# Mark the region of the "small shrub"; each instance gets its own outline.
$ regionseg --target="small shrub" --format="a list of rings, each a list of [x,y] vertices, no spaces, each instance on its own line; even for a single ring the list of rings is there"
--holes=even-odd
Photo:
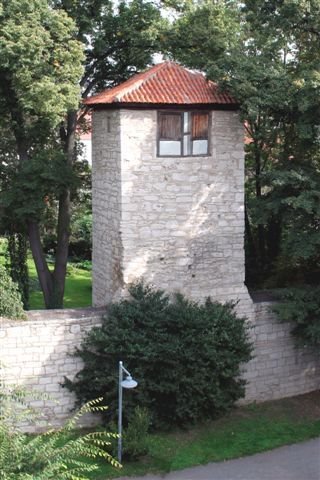
[[[281,321],[290,322],[294,324],[292,331],[298,342],[309,346],[316,347],[320,347],[320,287],[309,286],[304,288],[300,288],[286,289],[278,293],[281,302],[273,307],[273,309],[278,315]]]
[[[138,406],[134,410],[133,416],[129,419],[127,428],[123,431],[123,453],[124,457],[132,459],[136,459],[147,454],[149,450],[149,439],[148,434],[151,422],[151,418],[149,413],[146,408],[142,408]]]
[[[14,283],[9,274],[4,267],[0,265],[0,316],[16,319],[24,319],[26,316],[24,311],[20,293],[19,292],[18,285]]]
[[[250,360],[252,348],[249,339],[245,319],[237,316],[234,311],[234,303],[222,304],[208,300],[204,305],[189,301],[181,295],[176,295],[172,301],[163,291],[153,289],[140,283],[130,287],[130,297],[112,305],[101,326],[92,329],[87,335],[75,355],[82,358],[84,366],[73,382],[66,378],[66,384],[77,396],[80,403],[104,394],[112,412],[117,411],[118,363],[122,359],[125,365],[139,382],[138,388],[124,394],[124,413],[130,417],[136,405],[146,407],[152,415],[152,422],[156,427],[163,426],[181,425],[206,418],[212,418],[229,409],[244,393],[245,382],[240,377],[240,364]]]
[[[92,261],[88,260],[84,260],[74,261],[74,259],[72,259],[72,263],[69,263],[68,266],[70,268],[79,269],[89,271],[93,270],[92,269]]]
[[[143,407],[137,406],[134,410],[128,421],[128,423],[126,427],[122,429],[122,455],[125,460],[136,460],[141,457],[148,454],[149,450],[149,431],[151,423],[151,416],[147,409]],[[116,458],[118,451],[118,440],[113,439],[111,442],[112,444],[112,455]],[[113,420],[108,425],[108,429],[112,431],[117,431],[118,427],[117,423]]]
[[[103,458],[116,467],[120,466],[105,449],[110,447],[110,439],[117,435],[106,432],[94,432],[83,435],[76,434],[74,430],[81,415],[89,412],[105,410],[99,404],[100,399],[92,401],[83,406],[81,410],[60,429],[33,436],[27,435],[19,430],[19,422],[25,420],[30,421],[35,419],[35,411],[27,407],[27,400],[29,393],[22,389],[10,388],[0,385],[0,480],[88,480],[90,473],[98,469],[98,465],[93,464],[92,459]]]

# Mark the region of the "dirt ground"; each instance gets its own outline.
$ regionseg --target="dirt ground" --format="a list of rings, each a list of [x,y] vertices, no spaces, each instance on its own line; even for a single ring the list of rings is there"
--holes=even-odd
[[[297,419],[320,420],[320,389],[306,394],[271,401],[251,404],[241,407],[233,412],[236,416],[244,416],[251,415],[255,409],[257,414],[259,414],[259,410],[263,410],[264,414],[270,415],[271,418],[278,418],[284,415],[288,416],[289,415]]]
[[[279,403],[283,403],[288,410],[288,408],[292,409],[292,415],[303,418],[313,419],[315,420],[320,419],[320,389],[306,394],[284,399],[274,402],[275,404]]]

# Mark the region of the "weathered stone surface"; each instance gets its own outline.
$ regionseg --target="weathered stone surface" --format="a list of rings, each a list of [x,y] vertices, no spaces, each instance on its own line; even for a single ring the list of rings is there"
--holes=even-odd
[[[248,363],[244,376],[249,382],[246,389],[246,396],[244,402],[271,400],[305,393],[320,388],[320,354],[309,348],[297,348],[290,332],[292,325],[285,323],[280,323],[272,310],[272,302],[255,303],[255,319],[251,333],[255,348],[253,360]]]
[[[46,393],[50,396],[51,400],[33,400],[32,405],[37,408],[41,407],[44,414],[44,420],[38,426],[40,430],[50,425],[60,426],[69,416],[74,403],[74,397],[68,389],[62,387],[65,375],[72,379],[81,367],[81,360],[71,355],[80,344],[85,332],[101,322],[101,317],[104,311],[97,309],[84,309],[82,310],[60,310],[29,312],[27,321],[12,321],[0,319],[0,330],[3,334],[0,338],[0,369],[1,379],[7,384],[14,385],[18,384],[25,386],[28,390]],[[33,431],[37,428],[33,425],[25,427],[25,431]],[[96,421],[91,417],[86,417],[88,425]],[[8,337],[13,341],[7,342]]]
[[[165,158],[156,156],[157,110],[116,110],[94,112],[93,135],[93,197],[94,221],[93,236],[94,242],[93,299],[94,305],[101,306],[123,294],[128,284],[140,278],[170,292],[179,291],[191,298],[202,301],[209,296],[220,301],[239,300],[238,311],[252,316],[252,303],[244,283],[244,172],[243,129],[236,112],[224,111],[213,111],[211,126],[211,156]],[[108,118],[112,119],[110,132],[107,132]]]

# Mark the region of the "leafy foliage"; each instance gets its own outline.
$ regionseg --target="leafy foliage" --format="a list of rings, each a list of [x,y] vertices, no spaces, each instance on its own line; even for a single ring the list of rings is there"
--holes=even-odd
[[[75,392],[80,403],[104,394],[113,414],[116,410],[117,400],[117,371],[118,363],[121,359],[138,380],[140,386],[133,391],[124,395],[125,408],[124,412],[130,416],[136,404],[145,407],[151,412],[153,425],[180,425],[205,418],[211,418],[229,409],[235,401],[244,395],[244,382],[240,377],[240,364],[249,360],[251,356],[251,349],[245,319],[236,316],[233,303],[222,305],[208,299],[205,305],[200,305],[177,295],[170,301],[169,295],[139,283],[130,287],[130,297],[112,305],[101,326],[91,330],[75,354],[83,360],[84,366],[73,382],[67,379],[66,384],[69,389]]]
[[[12,233],[8,238],[8,248],[7,252],[8,264],[7,266],[9,269],[12,280],[17,283],[21,296],[24,309],[28,310],[29,306],[29,281],[27,261],[27,244],[25,235]]]
[[[74,23],[63,11],[53,10],[48,4],[47,0],[12,0],[9,2],[1,1],[1,13],[0,17],[1,29],[0,41],[1,59],[0,71],[1,85],[1,93],[8,93],[7,88],[19,96],[19,101],[23,114],[29,115],[30,122],[28,128],[35,134],[35,128],[43,127],[49,123],[56,125],[66,110],[76,106],[79,92],[79,88],[74,80],[80,77],[82,71],[81,64],[82,57],[80,45],[74,37],[75,29]],[[2,106],[8,107],[15,98],[2,96]],[[46,132],[39,131],[38,135]]]
[[[0,25],[0,129],[4,144],[0,152],[0,220],[7,233],[23,232],[29,236],[31,249],[37,265],[40,282],[46,297],[47,304],[52,305],[63,297],[63,251],[59,259],[59,267],[51,274],[46,264],[40,241],[39,224],[43,218],[47,199],[52,195],[65,205],[69,201],[68,190],[74,185],[74,176],[71,168],[67,161],[67,152],[58,137],[59,125],[69,111],[78,107],[80,96],[79,81],[82,73],[83,49],[81,44],[76,38],[76,25],[63,10],[54,10],[47,0],[13,0],[9,2],[1,0]],[[65,251],[67,247],[62,225],[68,223],[68,214],[60,215],[60,226],[59,235]]]
[[[148,453],[149,445],[149,438],[148,433],[150,426],[151,422],[151,418],[149,413],[147,409],[138,406],[134,409],[133,416],[129,420],[127,428],[123,432],[123,455],[128,458],[132,459],[136,459]]]
[[[14,283],[9,274],[4,267],[0,265],[0,316],[16,319],[25,319],[25,314],[18,286],[16,283]]]
[[[91,461],[102,458],[116,467],[120,466],[105,449],[110,447],[110,439],[115,438],[115,434],[104,432],[94,432],[83,435],[75,435],[74,430],[81,415],[91,412],[100,412],[106,409],[100,405],[101,398],[88,403],[59,430],[52,430],[36,436],[29,436],[19,430],[19,422],[35,420],[37,416],[35,411],[27,407],[29,393],[20,388],[8,387],[1,385],[0,394],[0,480],[48,480],[58,478],[62,480],[87,480],[89,474],[99,468]]]
[[[247,137],[246,152],[246,246],[247,284],[255,289],[259,286],[282,286],[289,283],[293,271],[295,282],[299,276],[314,274],[317,269],[320,278],[319,258],[317,246],[319,235],[319,215],[316,192],[320,190],[319,175],[319,111],[320,101],[319,50],[316,46],[319,41],[320,4],[318,0],[302,1],[288,0],[284,2],[270,0],[222,1],[191,1],[189,6],[173,25],[170,34],[172,55],[187,65],[204,71],[239,100]],[[289,273],[285,277],[284,264]],[[183,49],[184,41],[190,48]]]
[[[320,287],[309,286],[304,288],[296,288],[284,290],[280,294],[281,303],[273,307],[273,309],[278,315],[281,320],[287,322],[292,322],[294,325],[292,332],[296,337],[298,342],[307,345],[314,347],[320,347]]]
[[[71,222],[72,232],[70,238],[69,251],[69,255],[85,261],[91,260],[92,248],[92,213],[87,211],[81,215],[81,212],[78,212],[78,216],[74,216],[72,223]]]
[[[127,460],[136,460],[148,454],[150,445],[150,436],[149,432],[151,425],[151,416],[148,410],[144,407],[136,406],[133,411],[129,416],[128,422],[125,428],[122,428],[122,436],[123,440],[122,445],[122,456]],[[112,442],[112,452],[115,457],[117,455],[118,447],[118,443],[114,439]],[[108,424],[109,430],[116,430],[117,426],[115,421],[112,421]]]

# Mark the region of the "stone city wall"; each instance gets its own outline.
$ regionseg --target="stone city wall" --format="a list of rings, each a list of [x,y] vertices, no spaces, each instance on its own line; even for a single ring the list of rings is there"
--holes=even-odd
[[[33,390],[50,394],[51,400],[40,399],[34,402],[35,406],[40,407],[46,419],[36,425],[39,430],[49,424],[56,426],[61,425],[69,416],[74,403],[74,396],[61,385],[65,376],[72,379],[82,366],[80,359],[70,355],[79,344],[85,333],[100,322],[103,310],[84,309],[79,311],[74,310],[43,312],[31,312],[27,321],[10,321],[2,319],[0,325],[0,363],[2,367],[2,378],[8,383],[19,383]],[[252,326],[252,337],[255,343],[255,357],[247,366],[245,376],[249,382],[244,402],[263,401],[301,394],[320,388],[320,356],[307,349],[296,348],[290,333],[290,325],[279,323],[270,309],[271,303],[255,303],[256,321]],[[91,416],[81,422],[85,425],[92,424],[93,420]],[[32,432],[36,427],[30,426],[25,428]]]
[[[8,385],[22,385],[31,391],[43,393],[49,396],[51,400],[37,399],[31,402],[34,407],[40,408],[44,416],[43,420],[37,423],[37,428],[41,429],[48,425],[59,426],[70,416],[75,399],[73,394],[67,389],[61,386],[66,375],[71,380],[80,369],[82,364],[80,359],[70,355],[80,343],[86,332],[101,322],[102,311],[90,309],[66,310],[38,311],[29,312],[27,321],[14,321],[0,318],[0,371],[1,379]],[[92,418],[88,417],[81,420],[86,424],[92,424]],[[31,426],[25,429],[33,431],[35,427]]]
[[[255,348],[254,357],[246,367],[246,372],[244,376],[248,380],[245,402],[271,400],[306,393],[320,388],[320,352],[317,353],[309,348],[298,348],[291,334],[292,324],[279,322],[275,313],[272,312],[272,302],[254,303],[255,321],[252,325],[251,333]]]

